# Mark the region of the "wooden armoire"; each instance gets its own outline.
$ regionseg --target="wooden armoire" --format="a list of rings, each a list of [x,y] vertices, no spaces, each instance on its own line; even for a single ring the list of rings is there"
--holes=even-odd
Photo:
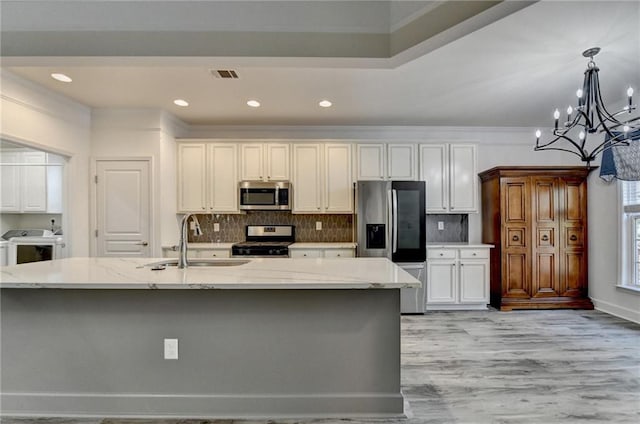
[[[499,310],[568,308],[581,309],[594,309],[588,296],[587,203],[587,177],[591,169],[584,167],[548,167],[518,166],[514,167],[495,167],[479,174],[482,182],[482,242],[495,245],[491,250],[490,293],[490,303]]]

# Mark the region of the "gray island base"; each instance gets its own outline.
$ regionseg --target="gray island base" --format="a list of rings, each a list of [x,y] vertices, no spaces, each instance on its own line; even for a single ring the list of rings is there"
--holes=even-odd
[[[389,262],[395,277],[392,288],[312,288],[274,288],[275,282],[270,282],[271,289],[233,288],[201,290],[177,289],[34,288],[57,284],[50,275],[46,281],[31,280],[26,286],[28,264],[3,268],[1,291],[2,416],[58,416],[220,418],[386,417],[403,415],[403,398],[400,387],[400,292],[398,286],[416,283]],[[164,359],[164,339],[178,339],[178,359]],[[184,280],[202,279],[205,271],[188,269]],[[322,259],[316,269],[331,265],[332,260]],[[185,288],[194,288],[193,281],[185,281]],[[355,259],[338,259],[332,261],[359,261]],[[105,278],[98,286],[108,284]]]

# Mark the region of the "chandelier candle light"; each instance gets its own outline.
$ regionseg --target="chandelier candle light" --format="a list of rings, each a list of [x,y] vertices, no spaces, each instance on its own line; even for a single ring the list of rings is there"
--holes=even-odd
[[[633,103],[632,98],[634,91],[631,86],[627,90],[628,104],[621,110],[612,114],[608,112],[604,105],[600,90],[598,74],[599,69],[592,58],[600,51],[600,47],[594,47],[582,52],[583,56],[589,58],[588,66],[584,73],[583,87],[577,90],[577,105],[575,109],[570,105],[567,109],[567,119],[563,126],[559,126],[560,112],[557,108],[553,114],[554,120],[553,139],[546,143],[540,144],[541,131],[537,129],[535,151],[544,150],[555,150],[568,152],[577,155],[585,162],[588,167],[598,154],[613,146],[629,146],[629,133],[640,128],[638,121],[640,116],[631,117],[632,112],[637,108]],[[589,151],[587,144],[588,134],[605,133],[609,136]],[[620,120],[616,117],[626,117],[627,119]]]

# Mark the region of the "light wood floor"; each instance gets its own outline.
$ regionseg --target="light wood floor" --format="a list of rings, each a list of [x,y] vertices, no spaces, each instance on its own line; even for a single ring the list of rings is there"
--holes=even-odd
[[[408,405],[408,418],[395,420],[280,420],[276,421],[222,420],[170,420],[62,419],[56,418],[34,419],[3,418],[2,424],[63,424],[147,424],[152,423],[209,424],[342,423],[347,424],[391,422],[408,424],[421,423],[519,424],[588,423],[640,423],[640,326],[597,311],[558,311],[476,312],[444,312],[405,316],[402,320],[402,386]]]

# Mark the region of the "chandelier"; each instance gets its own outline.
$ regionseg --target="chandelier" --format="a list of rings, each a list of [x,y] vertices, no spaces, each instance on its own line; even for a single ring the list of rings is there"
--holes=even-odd
[[[571,105],[567,109],[567,119],[563,126],[559,126],[560,113],[557,108],[553,114],[555,121],[552,139],[545,143],[540,144],[541,131],[537,129],[535,151],[548,150],[554,150],[567,152],[577,155],[585,162],[587,167],[601,152],[614,146],[629,146],[629,133],[640,128],[636,121],[640,120],[640,116],[631,117],[632,112],[637,108],[632,102],[633,88],[629,86],[627,93],[628,103],[624,108],[613,114],[607,111],[601,96],[598,74],[599,69],[592,58],[600,51],[600,47],[594,47],[582,52],[583,57],[589,58],[588,66],[584,73],[583,87],[577,90],[577,105],[574,109]],[[587,147],[588,134],[603,133],[607,135],[603,141],[591,148]]]

